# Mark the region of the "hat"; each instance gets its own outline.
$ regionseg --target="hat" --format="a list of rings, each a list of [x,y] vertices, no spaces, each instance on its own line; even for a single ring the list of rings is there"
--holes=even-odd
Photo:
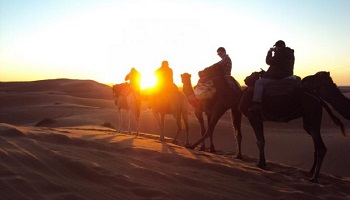
[[[277,47],[285,47],[286,46],[284,41],[280,40],[278,40],[275,44],[274,46]]]

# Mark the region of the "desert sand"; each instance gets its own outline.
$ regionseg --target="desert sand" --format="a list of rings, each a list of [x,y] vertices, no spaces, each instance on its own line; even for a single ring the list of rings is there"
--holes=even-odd
[[[258,152],[253,131],[245,117],[242,122],[243,142],[243,160],[234,159],[236,149],[229,114],[225,114],[215,129],[214,142],[218,152],[216,154],[183,148],[181,144],[185,136],[181,134],[180,145],[171,144],[171,138],[175,133],[175,123],[171,116],[166,117],[166,142],[159,142],[156,124],[145,102],[142,109],[139,135],[129,135],[124,132],[118,132],[113,128],[118,125],[117,111],[112,99],[111,87],[89,80],[56,79],[31,82],[0,82],[0,199],[144,199],[350,199],[350,141],[342,136],[338,127],[331,124],[326,112],[323,117],[322,136],[328,149],[319,179],[319,184],[312,183],[307,180],[310,175],[308,171],[311,166],[313,157],[313,146],[311,138],[303,131],[301,120],[295,120],[288,123],[265,123],[267,170],[262,170],[255,166]],[[192,112],[190,118],[190,142],[194,142],[200,137],[198,124]],[[349,135],[350,122],[340,117]],[[350,87],[342,87],[344,94],[350,98]]]

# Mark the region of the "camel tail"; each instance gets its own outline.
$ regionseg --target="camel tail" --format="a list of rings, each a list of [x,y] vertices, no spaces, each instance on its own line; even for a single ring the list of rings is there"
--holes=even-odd
[[[332,119],[335,125],[339,126],[341,130],[341,134],[345,137],[347,137],[347,133],[346,135],[344,125],[339,118],[335,116],[328,105],[329,104],[326,104],[324,100],[320,98],[317,98],[320,100],[321,104],[325,109],[329,115]]]

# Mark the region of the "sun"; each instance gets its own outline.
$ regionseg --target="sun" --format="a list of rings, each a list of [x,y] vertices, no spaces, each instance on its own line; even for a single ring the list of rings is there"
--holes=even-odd
[[[149,89],[153,88],[156,84],[157,80],[155,75],[153,74],[155,73],[149,72],[142,72],[141,81],[141,89]]]

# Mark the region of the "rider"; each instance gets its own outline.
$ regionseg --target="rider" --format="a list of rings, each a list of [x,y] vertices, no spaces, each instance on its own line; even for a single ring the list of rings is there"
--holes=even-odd
[[[267,54],[266,59],[266,63],[270,66],[263,76],[255,82],[255,86],[254,90],[253,101],[254,103],[250,110],[254,110],[261,109],[261,105],[264,87],[268,83],[275,80],[279,80],[293,77],[293,71],[295,59],[294,54],[294,50],[286,46],[284,41],[279,40],[275,43],[274,47],[270,48]]]
[[[173,71],[169,66],[168,61],[163,61],[161,65],[154,73],[157,79],[157,86],[159,90],[166,90],[174,85],[175,85],[173,81]]]
[[[126,75],[125,80],[125,81],[130,80],[130,85],[131,87],[135,92],[138,96],[139,97],[140,97],[140,93],[141,77],[141,73],[134,68],[131,68],[130,72]]]
[[[225,75],[231,76],[232,62],[224,47],[219,47],[217,50],[217,54],[222,60],[206,68],[198,73],[199,77],[202,78],[206,79],[207,77],[214,76],[214,74],[226,76]]]
[[[174,94],[179,91],[176,85],[173,80],[173,71],[169,66],[169,65],[168,61],[162,61],[161,67],[158,68],[154,73],[157,79],[156,89],[155,90],[155,94],[151,104],[155,103],[154,102],[154,98],[163,99],[161,100],[166,101],[170,98],[171,94]]]

